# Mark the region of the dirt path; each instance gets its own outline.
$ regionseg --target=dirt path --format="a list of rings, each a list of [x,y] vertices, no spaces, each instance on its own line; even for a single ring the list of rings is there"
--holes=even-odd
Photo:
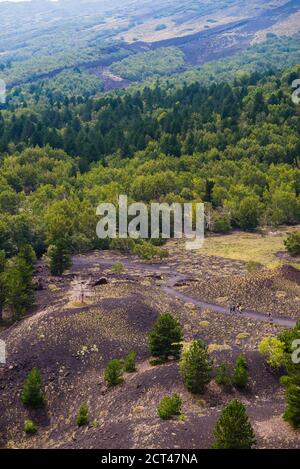
[[[193,276],[193,273],[184,274],[180,273],[174,269],[171,270],[163,265],[144,264],[140,261],[121,258],[114,255],[109,258],[106,253],[106,258],[97,258],[93,265],[99,265],[109,268],[117,261],[121,262],[126,268],[134,270],[136,272],[140,272],[141,276],[144,276],[147,271],[152,273],[155,275],[160,275],[164,276],[164,282],[160,288],[171,297],[181,300],[186,303],[190,303],[200,308],[206,308],[222,314],[242,316],[251,318],[258,321],[271,322],[275,324],[289,328],[296,326],[296,321],[288,318],[278,317],[273,315],[272,319],[266,314],[255,311],[247,310],[243,310],[242,313],[230,313],[229,308],[220,305],[211,303],[196,299],[191,296],[180,292],[175,289],[176,284],[190,280]]]

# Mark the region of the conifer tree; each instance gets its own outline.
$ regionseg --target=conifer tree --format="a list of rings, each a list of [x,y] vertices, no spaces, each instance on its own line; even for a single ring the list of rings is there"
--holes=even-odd
[[[183,352],[180,362],[180,371],[187,389],[191,392],[201,394],[204,392],[211,379],[211,366],[209,357],[207,347],[201,340],[194,340],[188,349]]]
[[[227,367],[225,363],[221,363],[218,368],[217,370],[216,379],[217,384],[221,386],[225,386],[229,385],[231,381],[230,378]]]
[[[21,252],[7,263],[4,274],[4,279],[6,292],[5,297],[5,303],[11,311],[14,317],[17,318],[24,314],[33,303],[34,299],[34,286],[32,281],[33,271],[33,266],[27,263],[25,259],[23,258]]]
[[[119,384],[123,381],[123,372],[124,366],[123,361],[116,359],[112,359],[108,364],[104,372],[104,378],[107,383],[111,386],[115,386]]]
[[[213,449],[251,449],[256,442],[255,435],[248,417],[247,415],[245,406],[238,400],[232,400],[223,410],[214,430],[214,440]]]
[[[248,380],[248,373],[246,361],[245,357],[242,354],[237,357],[233,374],[232,379],[232,383],[235,387],[239,388],[243,388],[246,387]]]
[[[72,265],[71,258],[70,249],[68,243],[66,239],[58,239],[54,245],[50,245],[48,249],[47,254],[49,261],[49,267],[51,275],[62,275],[64,271],[68,269]]]
[[[300,428],[300,364],[293,363],[292,360],[287,360],[287,375],[281,378],[281,383],[285,386],[286,390],[285,394],[286,396],[286,406],[283,418],[292,425],[296,428]]]
[[[153,357],[158,357],[164,360],[166,360],[169,356],[173,356],[179,359],[180,351],[182,346],[180,342],[181,342],[183,336],[181,327],[178,321],[171,315],[171,314],[167,313],[162,315],[158,318],[151,331],[149,335],[149,350]]]
[[[6,295],[5,276],[4,272],[5,268],[6,258],[5,253],[4,251],[0,251],[0,321],[1,323],[2,317],[3,309],[5,301]]]
[[[82,404],[79,409],[79,411],[77,415],[76,420],[78,426],[83,426],[88,424],[89,422],[88,411],[88,407],[86,404]]]
[[[44,396],[42,388],[42,382],[40,373],[37,368],[33,368],[28,374],[26,378],[21,396],[21,400],[23,404],[27,407],[32,408],[41,408],[44,404]]]

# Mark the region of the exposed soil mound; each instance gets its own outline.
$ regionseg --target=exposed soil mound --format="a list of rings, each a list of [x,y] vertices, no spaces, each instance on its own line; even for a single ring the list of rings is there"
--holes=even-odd
[[[300,271],[290,266],[285,266],[272,270],[264,270],[259,272],[243,275],[237,275],[227,276],[223,278],[214,278],[209,281],[205,279],[194,282],[183,288],[184,291],[188,292],[194,296],[216,304],[227,305],[241,303],[243,308],[253,310],[264,313],[272,313],[278,316],[297,318],[300,316]]]
[[[280,275],[287,280],[289,280],[298,284],[299,286],[300,284],[300,270],[297,269],[292,266],[288,265],[284,265],[277,269],[278,273],[278,275]]]

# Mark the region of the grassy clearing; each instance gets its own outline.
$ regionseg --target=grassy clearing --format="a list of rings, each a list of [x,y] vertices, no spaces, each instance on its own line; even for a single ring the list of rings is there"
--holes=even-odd
[[[235,232],[229,235],[213,236],[206,238],[204,245],[200,252],[207,255],[215,256],[237,260],[242,260],[246,262],[253,261],[261,264],[270,268],[274,268],[283,264],[289,264],[300,269],[300,262],[281,259],[276,256],[276,253],[285,251],[283,242],[286,237],[287,233],[297,228],[283,227],[273,231],[267,231],[263,233],[254,232],[256,233]]]

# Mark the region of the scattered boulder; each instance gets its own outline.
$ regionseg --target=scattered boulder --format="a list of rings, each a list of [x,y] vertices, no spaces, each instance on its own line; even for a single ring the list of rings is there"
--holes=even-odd
[[[184,281],[179,281],[175,283],[174,286],[175,287],[182,287],[187,285],[188,284]]]
[[[92,286],[94,287],[102,285],[106,285],[108,284],[108,280],[107,279],[103,277],[104,278],[101,278],[95,282],[94,282]]]

